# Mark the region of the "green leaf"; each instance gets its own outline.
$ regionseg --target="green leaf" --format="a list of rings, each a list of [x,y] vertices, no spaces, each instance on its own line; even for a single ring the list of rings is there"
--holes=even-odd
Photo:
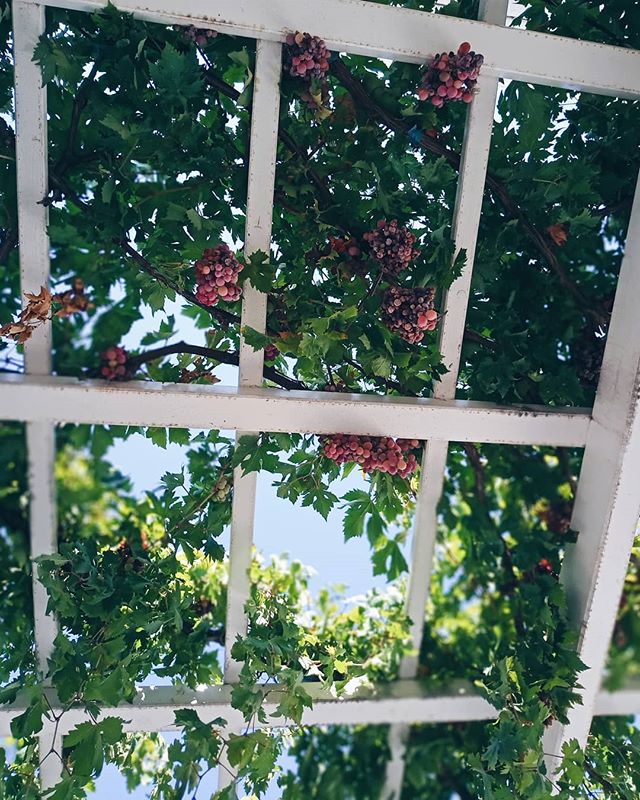
[[[268,336],[257,331],[249,326],[244,326],[242,329],[242,335],[245,342],[255,351],[262,350],[271,343],[271,337]]]
[[[22,739],[28,737],[41,731],[43,726],[43,719],[46,714],[47,708],[41,687],[39,690],[35,689],[34,694],[30,701],[28,706],[22,714],[16,716],[12,719],[10,724],[12,736],[16,739]]]
[[[248,280],[253,287],[262,292],[269,293],[273,288],[276,282],[276,264],[272,262],[268,254],[261,251],[256,251],[249,256],[242,273],[242,278]]]
[[[146,428],[145,437],[152,441],[153,444],[166,450],[167,445],[168,429],[164,428]]]
[[[92,681],[85,691],[85,698],[91,700],[95,700],[104,705],[108,705],[112,706],[117,705],[126,693],[130,684],[130,680],[123,666],[118,666],[100,682]]]
[[[189,99],[197,96],[201,90],[202,74],[195,60],[178,51],[169,44],[165,44],[158,60],[149,66],[149,73],[155,85],[159,96],[167,103],[181,103],[186,110]]]

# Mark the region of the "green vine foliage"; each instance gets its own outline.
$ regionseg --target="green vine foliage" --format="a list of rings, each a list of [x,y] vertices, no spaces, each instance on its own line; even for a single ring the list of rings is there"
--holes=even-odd
[[[81,800],[108,764],[117,766],[131,789],[145,784],[153,800],[201,799],[214,769],[230,770],[235,780],[216,798],[279,796],[286,799],[377,800],[390,750],[386,726],[308,728],[299,723],[319,692],[342,696],[395,679],[409,641],[404,607],[407,542],[413,521],[419,477],[373,473],[345,493],[339,481],[352,471],[320,455],[318,437],[268,433],[236,443],[221,431],[65,425],[57,431],[58,553],[36,561],[60,629],[46,675],[38,672],[34,651],[25,431],[19,424],[2,423],[0,492],[0,678],[2,701],[24,709],[12,722],[13,741],[0,751],[0,799]],[[242,331],[255,349],[271,348],[263,376],[270,387],[426,397],[445,370],[433,331],[412,345],[383,325],[379,307],[390,282],[371,257],[364,236],[381,219],[395,219],[415,232],[419,254],[395,280],[401,287],[435,287],[435,309],[465,262],[451,235],[466,105],[452,102],[439,109],[418,101],[419,66],[334,53],[324,87],[283,74],[271,252],[243,259],[249,133],[256,42],[223,34],[195,40],[185,30],[136,20],[109,6],[94,15],[47,8],[47,30],[34,53],[47,87],[49,114],[49,205],[53,293],[64,295],[80,277],[89,305],[53,318],[54,370],[58,375],[99,378],[102,351],[124,345],[130,380],[209,383],[235,379],[240,337],[240,301],[207,307],[195,301],[195,263],[205,249],[227,241],[243,260],[242,277],[268,295],[267,332]],[[637,798],[640,793],[640,735],[629,718],[595,719],[585,752],[570,742],[554,784],[545,767],[542,739],[546,726],[565,717],[578,698],[581,669],[559,575],[566,547],[580,534],[569,527],[581,452],[537,447],[451,444],[417,675],[428,690],[460,681],[473,684],[500,712],[496,721],[413,726],[408,735],[403,800],[595,798]],[[638,104],[510,81],[500,87],[457,397],[505,403],[589,406],[593,401],[628,223],[638,151]],[[231,699],[247,723],[241,734],[191,708],[176,712],[177,736],[128,731],[107,709],[133,700],[137,686],[160,680],[193,688],[222,683],[227,573],[225,550],[235,470],[270,472],[280,500],[312,507],[326,519],[334,508],[342,512],[345,539],[367,537],[373,573],[389,579],[386,588],[348,602],[328,589],[312,598],[307,568],[294,561],[255,555],[247,631],[231,652],[244,665]],[[2,326],[20,314],[10,9],[0,10],[0,242]],[[516,25],[637,49],[640,15],[626,0],[567,2],[531,0]],[[184,467],[141,496],[109,460],[112,445],[140,433],[158,447],[181,446]],[[610,689],[637,675],[640,650],[638,548],[634,549],[604,679]],[[72,707],[85,712],[55,753],[38,748],[42,725],[60,726]],[[21,372],[22,348],[9,338],[0,345],[0,369]],[[37,778],[44,759],[60,760],[60,783],[42,794]],[[478,3],[460,0],[437,12],[475,18]],[[433,0],[406,0],[389,4],[432,12]]]

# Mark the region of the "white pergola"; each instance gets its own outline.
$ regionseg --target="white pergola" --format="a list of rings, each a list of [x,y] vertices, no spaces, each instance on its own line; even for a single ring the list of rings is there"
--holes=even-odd
[[[242,344],[238,388],[132,382],[116,385],[51,376],[51,330],[43,326],[26,345],[26,375],[0,377],[0,419],[26,421],[31,499],[31,557],[56,552],[56,502],[53,472],[56,423],[118,424],[235,429],[238,434],[260,431],[386,435],[426,440],[406,604],[416,653],[420,645],[436,532],[436,507],[441,494],[449,440],[585,448],[572,525],[581,535],[566,556],[562,574],[579,638],[578,653],[589,669],[581,676],[583,704],[570,710],[568,725],[557,723],[549,730],[545,750],[556,755],[570,737],[585,745],[593,714],[640,714],[640,684],[612,693],[600,690],[604,666],[640,509],[640,321],[636,299],[640,291],[640,195],[636,193],[596,400],[592,409],[509,407],[454,400],[488,160],[498,80],[504,78],[632,99],[640,97],[640,51],[504,27],[508,0],[482,1],[480,22],[355,0],[191,0],[187,14],[182,0],[118,0],[118,8],[155,23],[202,26],[258,40],[252,115],[245,253],[270,250],[282,45],[288,31],[308,31],[325,39],[330,49],[422,64],[436,51],[453,49],[466,40],[486,56],[477,97],[468,109],[454,220],[455,246],[467,250],[467,264],[445,297],[439,345],[449,371],[429,399],[320,394],[262,388],[262,353]],[[47,211],[40,201],[48,193],[46,92],[31,54],[44,28],[45,5],[91,12],[106,6],[104,0],[13,0],[21,279],[23,291],[36,291],[50,279]],[[409,724],[493,719],[498,712],[467,686],[455,685],[440,693],[427,692],[416,680],[417,654],[404,660],[399,681],[339,701],[317,690],[314,708],[305,713],[304,724],[390,724],[392,757],[388,765],[385,798],[399,797],[404,768],[404,745]],[[232,729],[242,725],[238,712],[230,707],[230,685],[238,676],[240,665],[229,657],[230,646],[245,630],[257,475],[235,475],[234,483],[224,685],[196,692],[180,687],[142,687],[133,705],[103,710],[125,719],[129,731],[171,731],[175,709],[197,707],[204,716],[224,716]],[[35,634],[39,666],[45,671],[56,633],[55,618],[46,614],[46,591],[34,577]],[[241,323],[265,330],[266,296],[245,285]],[[48,722],[40,736],[46,752],[54,735],[60,737],[84,717],[81,709],[67,712],[57,730]],[[51,786],[58,779],[59,765],[49,758],[42,766],[42,785]],[[0,709],[0,732],[5,733],[18,707]]]

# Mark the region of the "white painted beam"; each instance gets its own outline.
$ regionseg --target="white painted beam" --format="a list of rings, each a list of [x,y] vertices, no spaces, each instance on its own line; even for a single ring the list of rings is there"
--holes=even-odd
[[[308,31],[325,39],[331,49],[422,64],[437,51],[456,50],[461,42],[468,41],[485,56],[484,74],[541,84],[629,98],[640,95],[640,55],[638,51],[514,28],[507,29],[482,22],[358,0],[322,0],[321,4],[301,2],[297,0],[217,0],[213,5],[207,0],[191,0],[187,10],[182,0],[118,0],[118,8],[142,19],[169,24],[209,27],[231,34],[282,42],[290,31]],[[47,5],[91,12],[105,7],[105,0],[47,0]]]
[[[42,202],[48,191],[47,97],[40,69],[33,61],[34,48],[45,29],[45,6],[14,0],[12,7],[14,40],[16,137],[16,168],[18,188],[19,253],[22,291],[37,294],[42,286],[49,287],[49,262],[48,211]],[[55,432],[52,423],[35,419],[26,426],[26,435],[29,487],[30,551],[32,560],[41,555],[54,553],[57,549],[56,499],[54,477],[55,449]],[[57,630],[55,618],[46,614],[47,592],[38,580],[34,564],[33,575],[34,633],[38,668],[46,676]],[[24,348],[26,373],[46,376],[51,370],[51,324],[47,322],[36,329]],[[61,760],[52,753],[39,770],[42,789],[51,788],[59,779],[61,772]],[[57,744],[55,729],[47,722],[39,736],[40,754],[47,753],[52,744]]]
[[[405,772],[405,762],[408,740],[411,728],[409,722],[403,722],[390,725],[388,734],[389,758],[386,765],[384,786],[382,792],[382,800],[399,800],[401,795]]]
[[[578,531],[577,543],[568,548],[561,576],[566,587],[571,615],[579,634],[578,654],[588,668],[579,677],[582,687],[582,703],[569,711],[569,724],[552,726],[545,741],[545,750],[554,755],[561,754],[563,744],[573,738],[585,746],[603,673],[640,511],[639,475],[640,471],[640,317],[637,312],[636,299],[640,291],[640,182],[639,178],[631,214],[625,248],[605,350],[599,384],[593,411],[593,422],[589,430],[573,512],[572,527]],[[556,761],[551,757],[550,766],[554,768]]]
[[[480,76],[478,95],[470,105],[464,133],[461,165],[454,212],[453,235],[457,252],[466,250],[466,262],[461,274],[444,295],[442,306],[443,315],[440,329],[439,348],[448,371],[434,387],[433,395],[435,399],[450,401],[455,397],[475,255],[488,163],[495,106],[499,80]],[[414,527],[413,548],[408,585],[407,612],[412,622],[412,638],[414,650],[418,650],[421,643],[425,604],[428,597],[432,562],[437,530],[437,507],[442,491],[447,458],[448,442],[442,440],[429,442],[423,456],[420,491]],[[410,655],[404,659],[401,669],[401,677],[414,677],[417,664],[417,655]],[[494,0],[487,10],[492,19],[497,19],[500,5],[503,23],[509,0]]]
[[[51,788],[60,780],[62,772],[62,747],[63,733],[61,727],[56,725],[55,721],[48,719],[44,719],[43,728],[38,737],[40,766],[39,768],[41,788]]]
[[[453,234],[456,255],[462,250],[466,250],[466,261],[461,274],[445,293],[442,302],[442,321],[440,327],[439,348],[448,371],[434,387],[433,395],[436,399],[451,400],[455,397],[484,192],[499,78],[482,73],[478,82],[478,91],[467,111],[453,221]],[[407,586],[406,611],[411,623],[412,652],[402,659],[399,672],[401,678],[415,678],[423,635],[425,608],[429,594],[437,531],[437,507],[442,494],[448,451],[448,441],[432,440],[426,443],[421,466],[421,479],[413,530],[412,553]],[[384,798],[400,798],[404,778],[404,750],[410,731],[405,724],[395,729],[391,728],[389,741],[391,756],[386,772]],[[479,10],[480,19],[490,24],[505,25],[509,0],[482,1]]]
[[[280,79],[282,71],[282,49],[280,43],[258,40],[256,47],[256,65],[251,116],[250,153],[248,171],[248,187],[244,254],[247,258],[258,251],[271,255],[271,238],[280,102]],[[249,326],[261,333],[265,333],[267,294],[258,291],[245,281],[243,288],[243,302],[241,326]],[[240,386],[261,386],[263,381],[263,351],[251,348],[242,337],[240,348]]]
[[[281,43],[258,40],[257,45],[251,124],[246,224],[245,257],[259,251],[270,254],[274,186],[280,100],[279,86],[282,69]],[[234,472],[225,643],[225,682],[233,682],[238,679],[242,664],[231,658],[231,648],[237,637],[246,635],[247,625],[245,606],[250,594],[250,571],[252,552],[257,473],[244,475],[238,467]],[[267,295],[257,291],[245,281],[241,323],[261,332],[265,331],[267,302]],[[262,386],[263,350],[255,351],[241,339],[239,373],[239,387],[258,387]],[[237,438],[254,433],[253,425],[237,429]],[[226,769],[220,769],[221,788],[227,785],[230,775]]]
[[[613,716],[617,715],[621,716],[640,715],[640,681],[637,678],[627,683],[620,689],[613,691],[601,690],[596,697],[593,712],[595,716]]]
[[[39,67],[32,61],[34,49],[44,28],[44,6],[13,2],[16,106],[16,147],[18,195],[19,246],[22,292],[38,292],[41,286],[49,286],[49,242],[47,232],[47,211],[41,202],[48,190],[47,163],[47,127],[46,94]],[[53,469],[55,454],[55,439],[52,424],[34,417],[27,427],[27,442],[30,494],[31,557],[57,550],[55,500]],[[46,593],[34,576],[34,598],[35,632],[40,671],[46,672],[48,659],[52,650],[56,631],[54,619],[45,615]],[[49,375],[51,368],[51,328],[48,322],[37,328],[32,337],[25,345],[25,367],[28,374]]]
[[[455,682],[439,691],[427,690],[419,682],[411,680],[360,688],[351,696],[337,699],[317,682],[304,686],[313,699],[313,707],[304,711],[302,721],[304,725],[344,725],[389,724],[405,720],[415,723],[449,722],[494,719],[498,712],[467,683]],[[198,690],[177,686],[140,687],[132,704],[101,709],[104,716],[115,716],[126,720],[127,731],[167,731],[176,729],[174,711],[184,708],[191,708],[197,711],[204,722],[220,716],[226,720],[228,727],[239,729],[243,727],[243,718],[239,711],[231,707],[232,686],[225,684]],[[271,717],[279,702],[277,687],[262,687],[269,692],[269,699],[264,706],[267,716],[266,727],[286,727],[288,722],[281,717]],[[66,711],[60,722],[62,733],[66,732],[87,718],[82,707]],[[0,707],[0,733],[7,728],[12,716],[19,713],[22,707],[19,703],[14,707]],[[48,697],[54,710],[60,708],[55,693],[51,690]]]
[[[491,403],[457,400],[448,401],[420,398],[308,392],[289,392],[271,389],[172,384],[138,381],[116,385],[100,381],[80,381],[74,378],[46,376],[0,375],[0,419],[23,421],[47,420],[56,423],[132,425],[244,430],[257,429],[262,431],[329,434],[338,431],[364,435],[512,444],[581,447],[585,444],[591,420],[588,409],[561,409],[538,406],[501,406]]]
[[[442,493],[448,450],[448,441],[431,440],[426,442],[422,462],[420,486],[413,526],[412,548],[405,607],[406,612],[411,622],[410,632],[412,645],[412,652],[404,657],[400,666],[399,673],[401,678],[414,678],[417,670],[424,626],[426,604],[429,594],[437,531],[437,507]]]
[[[37,293],[42,285],[49,286],[49,266],[48,211],[42,202],[48,191],[47,100],[40,69],[33,61],[34,50],[45,25],[44,12],[45,6],[14,0],[12,8],[14,36],[16,143],[16,167],[18,190],[18,212],[21,283],[22,291]],[[25,347],[26,371],[36,374],[48,374],[51,370],[51,326],[47,323],[38,327]]]
[[[444,314],[441,324],[439,343],[439,349],[443,356],[443,362],[449,371],[434,386],[433,397],[440,399],[451,399],[455,397],[475,256],[487,172],[499,79],[481,74],[478,81],[478,92],[469,107],[463,142],[453,221],[453,237],[457,254],[462,250],[466,250],[466,262],[461,274],[453,283],[444,296],[442,310]],[[504,4],[503,0],[493,0],[497,4]]]
[[[307,684],[307,689],[313,700],[313,708],[305,710],[302,722],[306,725],[320,725],[427,724],[494,720],[498,712],[470,685],[458,682],[437,691],[426,689],[420,681],[400,680],[392,683],[369,688],[361,688],[355,695],[336,699],[318,684]],[[152,732],[177,730],[174,712],[186,708],[195,709],[205,723],[220,716],[236,728],[242,727],[242,718],[238,710],[231,707],[231,685],[220,685],[197,690],[179,686],[140,687],[132,704],[101,708],[101,716],[115,716],[124,720],[128,731]],[[636,681],[617,691],[599,693],[594,712],[600,716],[640,714],[640,686]],[[0,707],[0,737],[9,736],[11,719],[25,709],[19,700],[16,705]],[[88,718],[81,707],[66,710],[60,722],[60,732],[65,733]],[[268,715],[274,711],[278,700],[277,690],[269,686],[271,700],[265,706]],[[266,727],[282,727],[287,725],[283,717],[268,717]],[[47,692],[54,711],[60,711],[60,705],[52,689]]]
[[[26,435],[27,443],[29,490],[29,507],[31,550],[32,559],[57,552],[56,494],[54,470],[55,452],[55,429],[50,422],[32,422],[27,425]],[[46,675],[48,667],[47,663],[52,654],[57,630],[57,624],[54,616],[46,613],[48,598],[46,590],[37,578],[37,569],[34,563],[33,575],[34,626],[38,667],[42,674]]]

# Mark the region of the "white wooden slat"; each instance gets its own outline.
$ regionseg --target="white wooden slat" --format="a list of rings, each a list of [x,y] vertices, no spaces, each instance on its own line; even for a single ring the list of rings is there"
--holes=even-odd
[[[443,315],[440,329],[439,348],[449,371],[435,384],[433,394],[436,399],[452,400],[455,396],[474,261],[487,172],[498,80],[481,76],[478,94],[469,108],[462,149],[462,159],[454,212],[453,235],[457,251],[466,250],[466,261],[463,271],[445,294],[442,306]],[[407,613],[413,621],[412,634],[414,649],[419,648],[425,604],[428,597],[432,557],[436,534],[436,511],[442,490],[447,454],[447,443],[443,440],[431,443],[425,450],[422,467],[421,484],[414,530],[413,555],[408,586]],[[483,10],[494,21],[501,17],[504,24],[509,0],[494,0]],[[408,656],[402,667],[402,677],[410,677],[417,664],[416,656]]]
[[[46,209],[40,202],[47,193],[47,144],[46,91],[42,86],[40,70],[32,61],[33,51],[44,28],[44,7],[15,2],[13,7],[15,34],[14,48],[16,100],[16,140],[17,176],[19,188],[18,206],[21,284],[23,291],[38,292],[41,286],[49,285],[49,247]],[[55,453],[54,431],[51,423],[34,419],[27,427],[27,445],[31,502],[30,507],[31,557],[57,550],[55,500],[53,469]],[[45,616],[46,594],[42,586],[34,579],[34,600],[35,632],[40,670],[45,672],[55,636],[55,623],[52,617]],[[51,367],[51,350],[50,327],[48,323],[39,327],[25,346],[25,366],[27,372],[39,375],[49,374]]]
[[[39,67],[32,60],[35,47],[45,28],[45,6],[15,0],[12,7],[14,39],[16,140],[16,166],[18,189],[19,250],[22,292],[38,293],[41,286],[49,287],[49,264],[48,211],[42,202],[48,191],[47,97]],[[54,477],[55,447],[55,431],[51,422],[35,420],[26,425],[26,435],[29,487],[30,551],[31,559],[57,551],[56,501]],[[37,579],[37,568],[33,566],[34,631],[38,668],[45,675],[57,631],[55,617],[46,614],[47,596],[45,589]],[[38,328],[25,346],[25,371],[30,374],[45,375],[51,372],[51,324],[46,322]],[[60,779],[61,760],[52,754],[42,765],[40,775],[42,788],[50,788]],[[38,737],[41,756],[49,750],[55,733],[48,722]]]
[[[412,548],[405,609],[411,623],[410,630],[413,652],[406,656],[401,663],[399,673],[401,678],[411,678],[415,676],[418,664],[418,655],[423,633],[426,603],[428,598],[435,547],[437,527],[437,507],[442,491],[448,451],[448,441],[429,440],[425,445],[421,470],[421,480],[413,527]]]
[[[298,30],[311,32],[325,39],[332,49],[422,64],[436,51],[453,50],[463,41],[470,41],[474,48],[485,55],[485,73],[523,81],[630,98],[640,95],[640,55],[638,51],[520,29],[507,29],[477,21],[355,0],[322,0],[321,4],[287,0],[217,0],[213,5],[207,0],[191,0],[187,9],[181,0],[119,0],[118,8],[144,19],[171,24],[203,26],[238,35],[282,42],[288,32]],[[107,5],[105,0],[47,0],[49,5],[86,11],[94,11]]]
[[[405,760],[408,740],[410,733],[410,724],[406,721],[390,725],[388,734],[389,758],[386,765],[385,776],[385,781],[381,796],[382,800],[399,800],[404,781],[405,769]]]
[[[594,716],[614,716],[616,715],[627,716],[632,715],[636,716],[640,715],[640,681],[636,678],[627,683],[619,689],[614,691],[601,690],[597,695],[594,706]]]
[[[469,685],[458,682],[437,691],[427,690],[421,682],[413,680],[399,680],[393,683],[359,690],[355,696],[335,699],[317,683],[306,686],[313,699],[313,708],[304,710],[303,725],[358,725],[389,724],[398,727],[405,723],[424,724],[493,720],[498,712]],[[231,685],[218,685],[199,690],[178,686],[140,687],[132,703],[114,707],[103,707],[102,716],[115,716],[124,720],[126,731],[152,732],[176,730],[174,711],[186,708],[194,709],[205,723],[221,716],[238,729],[243,725],[240,713],[231,706]],[[640,713],[640,685],[636,680],[614,692],[600,692],[596,699],[595,714],[599,716],[626,716]],[[87,719],[83,708],[71,708],[61,717],[59,733],[63,734]],[[0,737],[10,736],[10,720],[25,709],[19,701],[14,707],[0,707]],[[268,717],[266,726],[281,727],[287,723],[283,717]],[[273,695],[265,707],[268,715],[274,711],[278,698]],[[50,689],[48,693],[52,707],[58,713],[61,706]]]
[[[445,294],[442,307],[443,315],[440,329],[439,348],[449,371],[435,384],[433,394],[436,399],[452,400],[455,396],[474,261],[487,172],[498,80],[481,76],[478,94],[469,108],[462,148],[462,158],[454,213],[453,234],[457,252],[466,250],[466,262],[461,274]],[[419,647],[425,605],[429,590],[431,563],[436,534],[436,511],[442,490],[447,454],[447,442],[442,440],[426,446],[423,460],[420,492],[414,530],[414,554],[416,561],[412,560],[408,589],[407,612],[414,622],[412,634],[415,648]],[[508,0],[495,0],[481,9],[493,22],[506,19]],[[410,670],[418,664],[414,657],[410,656],[403,665],[403,677],[410,677]]]
[[[246,258],[259,251],[270,254],[280,97],[279,87],[282,68],[281,43],[258,40],[256,47],[256,64],[252,104],[245,243],[244,251]],[[242,664],[231,657],[231,649],[237,637],[245,635],[247,630],[245,606],[250,594],[250,568],[252,555],[257,477],[256,472],[243,476],[241,468],[234,471],[225,639],[224,674],[226,683],[238,681]],[[248,326],[262,333],[266,326],[267,295],[258,291],[244,281],[241,328]],[[239,384],[240,388],[262,386],[263,350],[255,351],[240,337]],[[218,775],[219,790],[225,788],[232,781],[233,771],[223,752]],[[253,430],[237,430],[236,439],[256,434]],[[242,728],[228,728],[227,733],[238,733]]]
[[[55,721],[46,718],[43,722],[43,728],[39,735],[40,780],[42,788],[49,788],[54,786],[60,779],[62,772],[62,738],[63,734],[60,726],[56,726]]]
[[[54,474],[55,444],[55,429],[49,422],[33,422],[27,425],[27,445],[29,476],[29,506],[32,558],[57,552],[57,543],[56,498]],[[44,587],[37,579],[37,567],[33,565],[33,576],[34,625],[38,666],[43,675],[47,673],[47,662],[52,653],[57,630],[55,616],[46,613],[48,596]]]
[[[514,444],[583,447],[592,417],[588,409],[562,409],[537,406],[501,406],[491,403],[458,400],[444,401],[421,398],[320,393],[212,386],[134,382],[116,385],[98,381],[81,381],[65,377],[35,377],[19,375],[0,375],[0,419],[23,421],[47,420],[57,423],[133,425],[237,430],[258,429],[262,431],[329,434],[337,430],[361,435]]]
[[[433,396],[440,399],[451,399],[455,396],[470,290],[487,171],[498,85],[498,79],[481,74],[478,81],[478,93],[469,107],[462,149],[460,171],[453,223],[453,236],[457,253],[461,250],[466,250],[466,262],[461,274],[453,283],[444,297],[439,347],[448,371],[434,387]],[[493,0],[499,2],[504,5],[503,0]]]
[[[251,118],[250,157],[249,161],[245,248],[244,252],[247,257],[259,251],[270,255],[273,207],[280,100],[280,80],[282,69],[281,44],[258,39]],[[241,323],[242,327],[248,326],[264,334],[267,308],[267,295],[258,291],[245,282],[243,288],[244,298]],[[242,340],[240,350],[240,386],[258,386],[262,384],[263,350],[255,351]]]
[[[47,232],[48,218],[47,208],[41,202],[48,192],[47,137],[47,113],[46,90],[43,86],[40,68],[32,61],[34,49],[44,28],[44,6],[14,0],[13,11],[15,73],[16,159],[17,182],[19,187],[18,206],[21,281],[22,290],[37,293],[42,285],[49,287],[49,241]],[[25,347],[25,362],[27,371],[36,374],[48,374],[51,370],[51,330],[49,324],[44,324],[37,329]]]
[[[638,479],[640,472],[640,317],[637,313],[636,299],[640,290],[640,182],[639,178],[631,214],[624,254],[593,412],[593,422],[588,434],[573,513],[572,526],[578,533],[577,543],[568,548],[561,576],[567,590],[570,611],[579,635],[578,654],[588,669],[580,675],[582,702],[570,711],[568,725],[555,724],[549,731],[545,743],[552,769],[557,762],[553,757],[561,754],[563,744],[574,737],[584,747],[589,732],[595,701],[599,691],[620,597],[640,513],[640,495]]]
[[[440,328],[439,348],[448,371],[434,387],[433,395],[436,399],[451,400],[455,397],[479,226],[484,195],[499,78],[482,74],[478,82],[478,92],[467,112],[453,222],[453,236],[457,253],[466,250],[466,262],[461,274],[444,295],[442,305],[443,316]],[[411,623],[412,652],[403,659],[399,670],[401,679],[415,677],[423,633],[425,608],[429,593],[437,530],[437,507],[442,493],[448,452],[448,441],[432,441],[426,443],[421,468],[421,480],[414,525],[411,560],[407,587],[406,610]],[[404,751],[409,732],[403,725],[401,730],[390,732],[391,757],[386,773],[384,798],[400,798],[404,775]],[[479,10],[479,18],[495,25],[505,25],[509,0],[482,0]]]
[[[269,254],[270,250],[280,98],[279,86],[282,69],[281,45],[276,42],[267,42],[259,40],[257,46],[251,125],[245,251],[247,257],[258,251]],[[236,469],[234,475],[231,534],[225,644],[225,682],[232,682],[238,679],[242,664],[231,658],[231,648],[238,635],[246,635],[247,621],[244,608],[250,593],[249,571],[251,562],[255,510],[256,474],[242,475],[241,469]],[[240,366],[239,375],[240,393],[248,387],[258,387],[262,385],[263,350],[255,351],[242,340],[240,350]],[[245,282],[241,325],[249,326],[261,332],[265,331],[267,300],[266,295],[255,290]],[[243,426],[237,430],[237,438],[254,433],[254,427]],[[222,787],[228,783],[229,773],[221,768],[220,779]]]

